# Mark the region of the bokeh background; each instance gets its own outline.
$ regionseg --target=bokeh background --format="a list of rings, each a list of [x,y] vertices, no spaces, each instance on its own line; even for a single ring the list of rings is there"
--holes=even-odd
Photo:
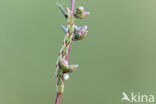
[[[80,66],[76,72],[72,73],[69,80],[65,82],[65,92],[61,100],[61,104],[121,104],[121,99],[123,91],[129,94],[133,91],[135,93],[139,92],[142,94],[152,94],[156,96],[156,35],[156,0],[76,0],[76,6],[83,5],[85,9],[91,12],[91,15],[82,20],[76,20],[75,22],[78,26],[89,25],[89,33],[87,37],[81,41],[73,42],[71,49],[70,60],[68,61],[72,64],[79,64]],[[65,19],[59,10],[56,5],[56,0],[4,0],[0,0],[0,104],[54,104],[56,94],[55,65],[64,35],[63,31],[59,28],[61,24],[66,24]],[[71,0],[57,0],[59,2],[65,7],[69,6]]]

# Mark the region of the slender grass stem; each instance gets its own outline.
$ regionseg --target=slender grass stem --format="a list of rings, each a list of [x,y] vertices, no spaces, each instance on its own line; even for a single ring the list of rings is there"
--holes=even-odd
[[[61,93],[57,93],[55,104],[59,104],[61,97]]]
[[[74,8],[75,0],[71,0],[71,11],[74,12]]]

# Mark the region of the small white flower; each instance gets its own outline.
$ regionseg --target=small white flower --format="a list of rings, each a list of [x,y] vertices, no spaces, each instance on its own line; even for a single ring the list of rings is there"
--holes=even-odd
[[[63,74],[63,78],[64,80],[68,80],[69,78],[69,74],[65,74],[67,73]]]

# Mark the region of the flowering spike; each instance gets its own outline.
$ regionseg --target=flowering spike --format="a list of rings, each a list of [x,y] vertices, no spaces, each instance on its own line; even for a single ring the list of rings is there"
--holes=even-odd
[[[64,9],[58,2],[56,3],[65,17],[66,19],[66,27],[62,25],[61,26],[62,30],[65,32],[65,36],[63,41],[62,46],[59,53],[58,59],[56,65],[56,70],[57,88],[57,95],[55,104],[59,104],[61,95],[64,91],[64,82],[69,79],[69,73],[73,72],[79,66],[77,65],[68,65],[68,61],[70,50],[71,45],[72,41],[76,40],[80,40],[84,38],[88,32],[87,29],[88,28],[87,26],[79,27],[74,24],[75,17],[78,18],[83,18],[90,14],[89,12],[85,11],[84,12],[84,7],[80,6],[76,9],[76,13],[74,13],[74,6],[75,0],[71,0],[71,9],[68,8]]]

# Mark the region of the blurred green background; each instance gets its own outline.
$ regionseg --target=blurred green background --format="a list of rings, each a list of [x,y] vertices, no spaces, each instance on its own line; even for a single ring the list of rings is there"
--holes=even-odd
[[[69,62],[72,64],[79,64],[80,66],[78,70],[71,75],[69,80],[65,82],[65,92],[61,100],[61,104],[121,104],[122,92],[131,93],[132,91],[136,93],[139,92],[142,94],[152,94],[156,96],[156,35],[156,0],[76,0],[76,6],[82,5],[87,10],[91,12],[91,15],[82,20],[76,20],[75,22],[78,26],[89,25],[89,33],[85,39],[72,43],[70,58]],[[65,19],[59,10],[56,5],[56,0],[0,0],[0,104],[54,104],[56,94],[55,65],[64,35],[63,31],[59,28],[61,24],[66,24]],[[65,7],[70,5],[70,0],[57,0]]]

